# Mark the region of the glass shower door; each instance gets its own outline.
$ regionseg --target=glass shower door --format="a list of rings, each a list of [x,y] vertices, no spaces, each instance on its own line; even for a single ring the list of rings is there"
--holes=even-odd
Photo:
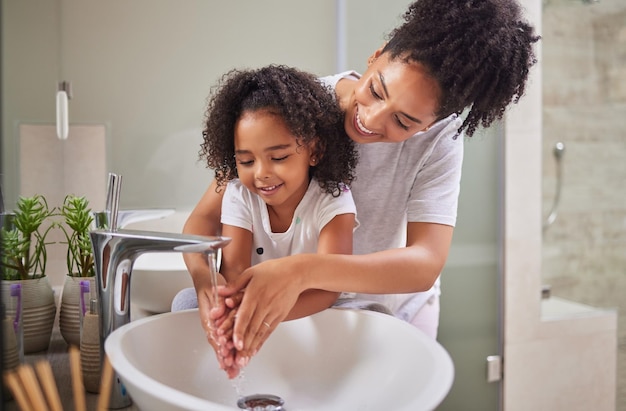
[[[543,259],[542,279],[550,288],[552,295],[597,307],[618,309],[618,362],[617,409],[626,410],[626,283],[626,167],[626,34],[626,3],[622,0],[544,0],[543,5],[542,56],[543,92],[543,208],[545,218],[543,238]],[[547,220],[558,197],[550,225]]]

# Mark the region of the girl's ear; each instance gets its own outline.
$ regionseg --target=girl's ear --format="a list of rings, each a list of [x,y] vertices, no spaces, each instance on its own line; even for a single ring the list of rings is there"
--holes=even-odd
[[[322,146],[323,145],[318,139],[311,143],[309,165],[312,166],[317,166],[321,160],[322,159],[324,150]]]

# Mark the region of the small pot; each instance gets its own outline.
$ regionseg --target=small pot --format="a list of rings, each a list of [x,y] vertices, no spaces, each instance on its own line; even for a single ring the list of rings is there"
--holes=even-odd
[[[95,293],[95,277],[74,277],[66,274],[61,299],[59,318],[59,326],[61,334],[65,341],[71,345],[80,346],[80,335],[81,319],[85,313],[89,309],[90,293]],[[87,286],[82,282],[88,282]]]

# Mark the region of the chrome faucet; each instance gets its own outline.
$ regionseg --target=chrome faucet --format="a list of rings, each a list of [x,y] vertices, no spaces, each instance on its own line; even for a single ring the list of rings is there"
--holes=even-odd
[[[152,209],[147,208],[145,209],[126,209],[118,211],[117,224],[116,229],[123,229],[130,224],[140,222],[164,218],[175,213],[175,209],[166,208]],[[94,220],[92,225],[94,229],[105,229],[110,228],[109,222],[110,218],[107,211],[92,212]]]
[[[89,231],[93,250],[96,276],[96,290],[99,312],[100,354],[101,366],[105,357],[104,342],[111,333],[123,325],[130,323],[130,298],[131,276],[134,262],[142,254],[152,252],[183,252],[204,253],[207,258],[212,280],[216,284],[217,271],[215,263],[217,251],[229,243],[231,238],[198,236],[173,233],[116,229],[124,223],[124,212],[119,210],[119,203],[122,177],[109,172],[106,206],[105,212],[95,213],[95,225],[98,229]],[[109,400],[109,408],[116,409],[130,406],[132,402],[117,374],[114,378]],[[128,214],[129,218],[137,212],[132,210]]]
[[[205,253],[208,259],[213,258],[217,250],[229,243],[230,238],[197,236],[171,233],[131,230],[95,230],[90,232],[91,241],[94,252],[96,279],[96,287],[100,318],[100,347],[101,361],[105,359],[104,342],[111,333],[120,327],[130,322],[130,298],[131,276],[134,262],[139,255],[151,252],[184,252]],[[115,377],[109,403],[109,408],[121,408],[129,406],[132,402],[128,396],[121,382]],[[215,266],[209,263],[210,268]]]

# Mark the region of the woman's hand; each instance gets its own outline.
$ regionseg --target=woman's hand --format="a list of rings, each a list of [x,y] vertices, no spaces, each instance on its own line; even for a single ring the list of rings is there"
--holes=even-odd
[[[298,270],[300,255],[266,261],[246,269],[236,280],[219,291],[220,295],[229,298],[245,288],[243,298],[238,309],[233,334],[233,340],[237,353],[237,364],[244,365],[259,350],[265,341],[273,331],[288,315],[294,306],[300,294],[303,290],[301,276],[293,274]]]

